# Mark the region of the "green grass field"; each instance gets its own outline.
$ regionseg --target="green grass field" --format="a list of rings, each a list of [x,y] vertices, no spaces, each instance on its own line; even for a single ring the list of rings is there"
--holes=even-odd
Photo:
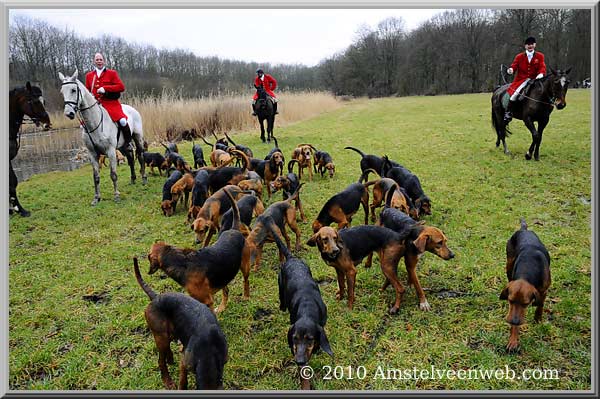
[[[317,177],[303,187],[302,198],[309,223],[301,224],[303,249],[298,255],[309,264],[328,308],[327,333],[335,358],[320,352],[312,357],[315,389],[327,390],[590,390],[591,380],[591,90],[571,90],[566,110],[554,111],[542,142],[540,163],[523,159],[532,138],[520,120],[510,123],[514,133],[507,141],[512,157],[497,149],[490,121],[490,94],[356,100],[333,112],[274,131],[287,159],[297,143],[308,142],[331,153],[337,166],[334,179]],[[149,300],[135,281],[131,257],[140,256],[143,278],[156,292],[183,291],[172,279],[147,274],[146,253],[157,239],[180,247],[194,247],[193,236],[180,209],[174,217],[164,218],[159,206],[164,178],[149,175],[149,185],[130,185],[127,166],[118,167],[122,201],[114,204],[108,168],[102,169],[101,186],[104,201],[92,208],[93,183],[90,165],[79,170],[38,175],[19,185],[20,200],[32,213],[31,218],[10,217],[9,389],[17,390],[163,390],[157,363],[158,355],[142,314]],[[354,311],[335,299],[335,271],[322,261],[316,249],[306,246],[311,224],[325,200],[359,178],[359,155],[343,148],[349,144],[371,154],[388,155],[416,173],[432,202],[432,213],[425,221],[444,230],[457,257],[447,262],[427,252],[421,259],[417,271],[433,311],[420,312],[413,287],[408,288],[398,314],[390,317],[386,312],[395,295],[391,287],[383,293],[378,292],[384,278],[376,260],[371,270],[359,265]],[[277,256],[274,245],[267,245],[260,271],[250,274],[251,300],[243,301],[240,273],[231,285],[228,309],[218,317],[229,344],[229,362],[225,365],[224,386],[231,390],[294,390],[299,388],[298,372],[286,343],[290,315],[279,310],[277,288]],[[520,352],[506,354],[509,326],[504,320],[509,304],[497,298],[505,283],[506,241],[519,226],[519,217],[524,217],[548,248],[552,258],[552,279],[542,323],[535,324],[531,309],[522,328]],[[380,370],[440,370],[515,370],[517,378],[461,379],[457,378],[383,379]],[[250,146],[258,158],[264,156],[272,146],[260,143],[256,130],[236,135],[237,142]],[[518,377],[525,370],[557,370],[557,378],[526,380]],[[180,152],[191,161],[191,143],[180,143]],[[179,354],[175,351],[176,363],[169,369],[176,380]],[[406,272],[401,265],[398,275],[406,283]],[[354,226],[363,218],[362,209],[354,219]]]

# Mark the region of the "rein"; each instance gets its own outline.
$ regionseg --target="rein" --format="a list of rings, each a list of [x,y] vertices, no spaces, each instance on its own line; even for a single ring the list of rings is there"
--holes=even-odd
[[[555,105],[555,97],[553,96],[549,96],[550,100],[550,103],[535,99],[524,94],[521,94],[523,97],[533,101],[539,103],[547,105],[554,107]],[[542,90],[543,88],[543,84],[540,78],[540,80],[537,81],[542,85]],[[545,80],[551,75],[547,75],[544,79]],[[544,92],[545,91],[542,91],[542,95]]]

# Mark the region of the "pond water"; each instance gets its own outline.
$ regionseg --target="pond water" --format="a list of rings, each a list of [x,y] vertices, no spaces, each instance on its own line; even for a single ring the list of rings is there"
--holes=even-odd
[[[79,127],[72,129],[67,129],[22,133],[19,153],[12,162],[16,174],[19,181],[27,180],[31,175],[45,173],[53,171],[70,171],[78,168],[88,163],[87,152],[84,148]]]

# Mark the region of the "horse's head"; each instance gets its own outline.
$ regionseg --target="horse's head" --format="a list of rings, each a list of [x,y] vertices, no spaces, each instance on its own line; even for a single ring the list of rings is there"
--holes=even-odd
[[[560,70],[555,70],[550,68],[552,74],[547,77],[550,81],[552,94],[556,108],[560,110],[566,107],[566,95],[570,81],[569,76],[570,68],[565,71]]]
[[[261,100],[266,100],[267,98],[267,93],[262,84],[258,86],[256,86],[256,87],[258,95],[258,99]]]
[[[44,129],[46,130],[50,129],[51,125],[49,116],[44,106],[44,101],[41,89],[37,86],[32,85],[27,81],[25,88],[17,98],[17,102],[20,109],[23,113],[29,116],[38,127],[40,126],[40,122],[44,124]]]
[[[79,81],[77,80],[78,70],[76,69],[73,75],[69,77],[65,77],[60,71],[58,74],[61,81],[61,93],[63,96],[65,106],[64,107],[64,115],[70,119],[74,119],[77,112],[81,106],[82,96],[81,89],[79,85]]]

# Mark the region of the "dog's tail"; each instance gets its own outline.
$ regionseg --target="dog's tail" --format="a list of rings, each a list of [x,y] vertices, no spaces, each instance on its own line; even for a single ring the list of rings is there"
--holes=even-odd
[[[361,182],[367,180],[369,173],[372,173],[377,174],[377,173],[374,169],[370,168],[369,168],[362,172],[362,173],[358,181],[358,183],[363,183]],[[374,182],[365,183],[365,187],[367,187],[375,183]]]
[[[236,149],[233,149],[229,152],[232,154],[236,154],[236,156],[241,157],[243,161],[244,165],[243,170],[246,171],[247,171],[249,166],[250,166],[250,162],[248,157],[245,153],[241,151]]]
[[[134,257],[133,259],[135,276],[139,284],[146,294],[149,296],[150,300],[152,300],[158,295],[143,281],[139,268],[139,266],[137,257]]]
[[[298,163],[300,162],[296,159],[293,159],[288,162],[288,173],[294,173],[293,170],[293,163]]]
[[[286,202],[290,203],[294,200],[297,200],[299,195],[300,190],[305,183],[301,183],[296,190],[290,197],[285,200]]]
[[[524,218],[522,218],[524,217],[520,218],[521,231],[523,231],[527,230],[528,227],[526,222]]]
[[[225,192],[229,199],[231,203],[231,207],[233,211],[233,220],[232,229],[235,230],[240,231],[240,225],[241,223],[240,218],[239,209],[236,202],[231,194],[228,189],[224,189]]]
[[[362,159],[363,158],[365,157],[365,154],[360,150],[356,148],[349,146],[343,148],[345,149],[349,149],[354,151],[360,154]]]
[[[387,191],[385,199],[385,208],[390,208],[393,196],[396,190],[398,190],[398,186],[397,183],[393,183],[395,184],[392,184],[388,191]]]
[[[227,132],[224,132],[225,137],[235,146],[238,145],[228,136]]]
[[[264,220],[266,229],[270,232],[280,252],[284,254],[285,259],[287,260],[293,256],[287,247],[283,242],[280,237],[279,232],[279,228],[277,228],[277,233],[275,230],[275,223],[271,216],[266,216]]]
[[[212,147],[213,147],[213,144],[209,143],[205,138],[204,136],[200,136],[201,138],[204,142],[206,144]]]
[[[275,145],[275,148],[279,148],[277,140],[275,136],[271,136],[274,141]]]

